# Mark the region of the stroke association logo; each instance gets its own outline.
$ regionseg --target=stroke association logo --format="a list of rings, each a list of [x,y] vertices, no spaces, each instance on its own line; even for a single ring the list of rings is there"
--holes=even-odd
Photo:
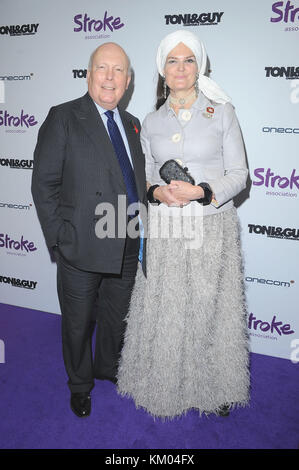
[[[267,188],[266,195],[290,197],[298,197],[299,191],[299,175],[296,174],[296,169],[293,169],[290,175],[286,176],[277,174],[269,168],[255,168],[254,171],[254,178],[252,182],[253,186],[255,186],[263,188]]]
[[[164,16],[166,25],[177,25],[190,26],[213,25],[218,25],[221,21],[224,11],[220,12],[200,13],[168,14]]]
[[[31,127],[36,125],[38,122],[33,115],[26,114],[22,108],[21,111],[18,115],[14,115],[10,114],[7,110],[0,110],[0,127],[3,126],[7,132],[24,132]]]
[[[293,169],[290,176],[281,176],[275,173],[269,168],[256,168],[254,171],[254,175],[257,179],[253,181],[253,185],[258,186],[264,185],[266,188],[271,187],[273,188],[278,187],[284,189],[286,188],[299,190],[299,175],[296,174],[296,169]]]
[[[279,1],[272,4],[272,10],[273,14],[270,18],[270,23],[278,23],[283,22],[284,25],[288,24],[288,26],[285,26],[285,31],[288,32],[295,31],[299,31],[299,5],[297,6],[289,0],[287,1]]]
[[[2,233],[0,233],[0,248],[3,248],[9,251],[7,252],[11,254],[23,255],[23,257],[27,253],[33,252],[37,250],[37,248],[34,243],[35,242],[29,241],[28,241],[22,234],[20,239],[15,239],[11,238],[8,234]]]
[[[109,16],[106,10],[102,19],[96,19],[89,17],[87,13],[83,14],[79,14],[75,15],[73,19],[76,26],[74,27],[73,31],[76,33],[80,32],[89,33],[97,33],[102,32],[106,33],[111,33],[124,27],[124,23],[122,21],[120,17]],[[105,38],[110,37],[110,34],[104,34],[100,35],[96,34],[97,35],[85,36],[85,39],[92,39]]]
[[[272,319],[269,321],[260,320],[251,312],[248,318],[248,326],[249,334],[255,336],[260,336],[260,335],[253,332],[258,332],[267,333],[275,336],[262,336],[263,337],[277,340],[277,338],[286,335],[290,335],[296,333],[291,327],[290,323],[284,323],[281,321],[277,320],[277,315],[273,315]]]
[[[21,25],[18,25],[0,26],[0,35],[20,36],[29,35],[33,35],[37,33],[37,31],[39,24],[25,24]]]

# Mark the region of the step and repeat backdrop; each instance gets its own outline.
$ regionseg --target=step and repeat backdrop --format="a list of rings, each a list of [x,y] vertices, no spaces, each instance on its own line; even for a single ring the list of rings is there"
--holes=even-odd
[[[241,226],[244,257],[244,276],[248,306],[248,327],[252,352],[290,359],[299,357],[299,274],[298,270],[299,250],[299,56],[299,0],[283,1],[253,0],[248,4],[233,0],[146,1],[134,0],[1,0],[0,7],[0,208],[0,302],[60,314],[56,290],[56,267],[46,246],[31,195],[31,178],[34,165],[33,156],[38,130],[51,106],[79,97],[87,92],[86,71],[90,55],[97,46],[108,41],[118,42],[127,51],[133,66],[133,79],[122,105],[142,120],[154,107],[157,76],[154,57],[160,41],[166,34],[186,27],[204,41],[208,54],[210,75],[231,97],[238,116],[244,137],[250,174],[247,188],[236,200]]]

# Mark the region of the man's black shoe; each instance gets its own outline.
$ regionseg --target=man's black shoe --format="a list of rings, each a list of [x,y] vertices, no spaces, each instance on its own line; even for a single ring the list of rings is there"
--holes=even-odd
[[[89,393],[83,392],[85,393],[72,393],[71,396],[71,408],[74,413],[79,417],[86,417],[90,415],[91,411],[91,397]]]

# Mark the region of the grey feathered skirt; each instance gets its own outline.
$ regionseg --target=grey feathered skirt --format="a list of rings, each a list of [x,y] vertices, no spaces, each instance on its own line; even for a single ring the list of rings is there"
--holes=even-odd
[[[118,371],[118,393],[134,398],[137,407],[143,407],[153,416],[173,418],[194,407],[201,413],[217,413],[224,403],[243,406],[248,402],[249,394],[248,341],[238,216],[235,208],[213,215],[189,218],[189,226],[184,216],[184,235],[177,237],[164,237],[159,230],[167,222],[164,215],[158,214],[157,209],[150,211],[147,251],[147,279],[139,266],[129,309],[125,339]],[[173,230],[177,230],[180,218],[173,218]],[[197,233],[196,240],[191,241],[192,233]],[[152,236],[155,229],[156,237]]]

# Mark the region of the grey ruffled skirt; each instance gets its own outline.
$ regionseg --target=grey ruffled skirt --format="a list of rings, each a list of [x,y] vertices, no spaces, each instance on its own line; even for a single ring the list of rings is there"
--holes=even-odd
[[[222,405],[226,403],[244,407],[248,403],[249,393],[248,340],[238,217],[235,208],[217,214],[200,217],[173,217],[168,237],[161,233],[170,219],[154,207],[150,212],[147,251],[147,279],[143,274],[141,267],[138,268],[129,310],[124,343],[118,371],[118,393],[134,399],[136,407],[144,407],[152,416],[172,418],[186,412],[189,408],[195,408],[201,413],[217,413]],[[184,226],[180,237],[174,234],[183,219]]]

